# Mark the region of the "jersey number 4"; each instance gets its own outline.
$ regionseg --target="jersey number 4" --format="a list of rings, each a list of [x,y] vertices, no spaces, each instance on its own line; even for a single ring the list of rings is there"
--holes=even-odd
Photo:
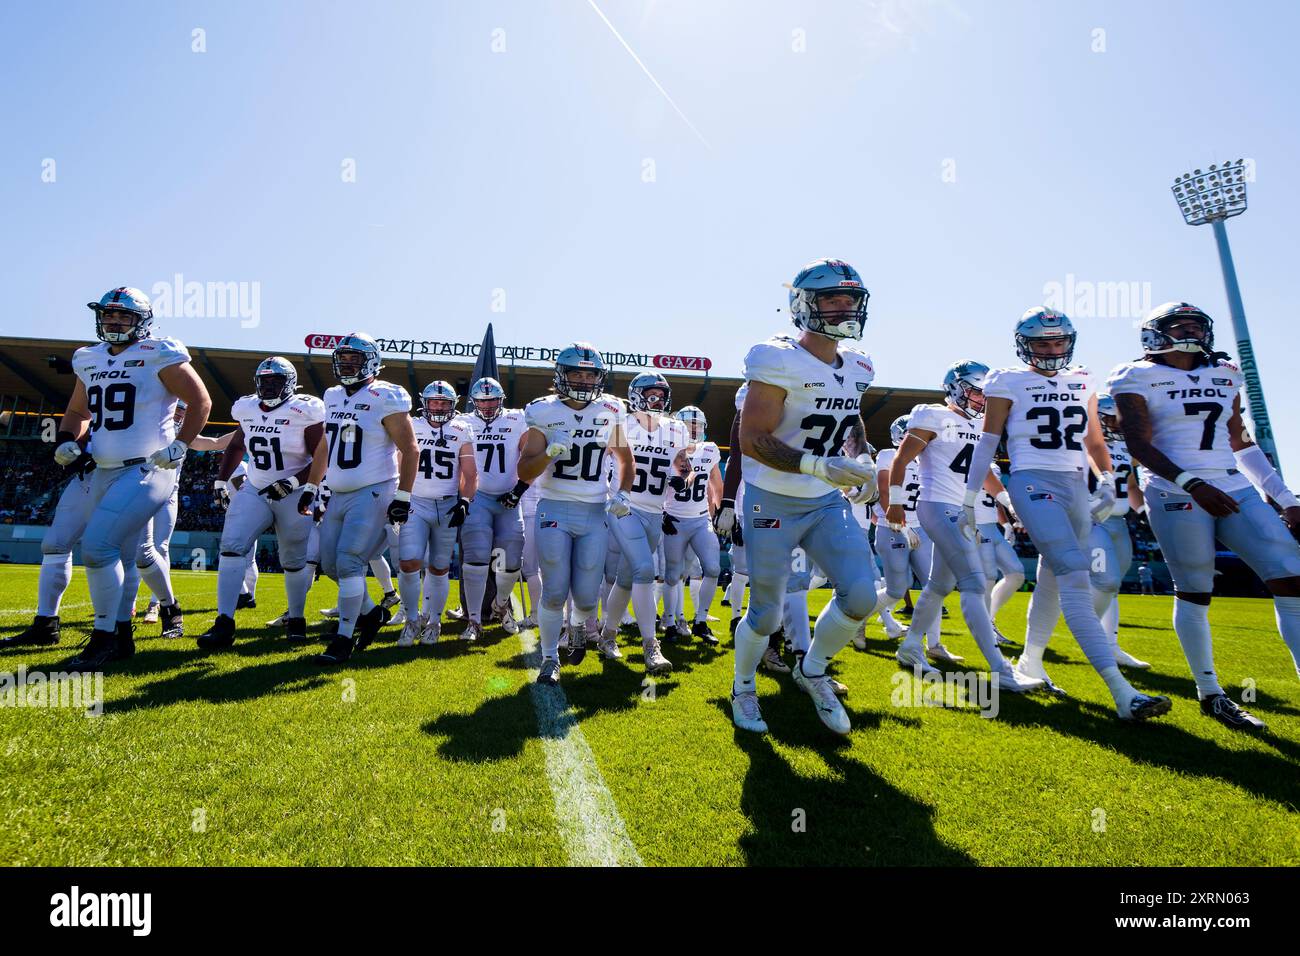
[[[1033,408],[1026,413],[1026,419],[1030,421],[1042,420],[1037,429],[1038,434],[1030,439],[1030,443],[1033,447],[1043,449],[1059,449],[1063,448],[1073,451],[1082,451],[1082,446],[1079,437],[1087,428],[1087,411],[1082,405],[1069,405],[1062,409],[1052,406],[1040,406]],[[1063,419],[1068,422],[1062,430]]]
[[[135,386],[128,382],[119,382],[104,388],[99,385],[92,385],[87,390],[87,402],[91,417],[91,431],[98,431],[101,427],[109,431],[125,430],[130,428],[133,423],[136,392]]]

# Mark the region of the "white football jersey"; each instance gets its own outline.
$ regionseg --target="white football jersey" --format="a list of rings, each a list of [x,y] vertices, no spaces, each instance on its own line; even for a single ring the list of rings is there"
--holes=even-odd
[[[535,481],[540,487],[543,499],[587,502],[605,502],[607,492],[605,459],[616,428],[625,414],[621,401],[613,396],[604,395],[580,409],[572,409],[557,395],[549,395],[530,402],[524,409],[526,423],[549,437],[555,431],[566,431],[572,440],[569,453],[553,459]]]
[[[459,417],[473,433],[478,469],[478,490],[494,497],[510,491],[518,481],[517,470],[520,442],[528,427],[522,410],[504,410],[490,424],[471,411]]]
[[[737,486],[735,496],[735,509],[739,520],[743,520],[743,502],[745,483],[743,479],[743,463],[739,446],[730,449],[729,456],[737,456],[736,461],[737,465],[741,467],[742,473],[742,479]],[[742,410],[748,387],[748,382],[743,382],[735,395],[735,408],[738,416]]]
[[[125,462],[138,463],[176,439],[174,416],[177,400],[160,381],[159,372],[166,367],[190,361],[190,354],[178,339],[161,337],[136,340],[116,355],[110,354],[108,343],[101,342],[78,349],[72,359],[73,370],[85,386],[90,417],[91,451],[97,464],[111,468]]]
[[[1129,482],[1134,479],[1132,459],[1124,442],[1108,442],[1108,447],[1112,461],[1115,478],[1116,504],[1111,516],[1122,516],[1127,515],[1130,509],[1127,493]]]
[[[233,404],[231,415],[242,429],[248,454],[249,480],[260,491],[274,482],[298,474],[309,462],[314,448],[309,448],[304,433],[309,425],[324,423],[325,418],[325,403],[313,396],[297,393],[273,409],[265,412],[257,395],[242,396]]]
[[[838,367],[828,365],[807,351],[792,337],[780,335],[752,347],[745,358],[744,375],[746,381],[757,381],[781,388],[786,394],[782,416],[773,437],[798,450],[821,456],[837,455],[849,431],[859,419],[862,396],[874,378],[874,368],[867,354],[844,342],[838,343]],[[772,493],[804,498],[822,497],[835,489],[815,476],[779,471],[747,456],[743,460],[743,473],[746,481]]]
[[[919,404],[912,409],[908,422],[909,429],[922,429],[934,432],[934,436],[919,454],[921,490],[919,500],[959,505],[963,503],[970,466],[975,446],[980,440],[981,431],[980,424],[944,405],[932,404]]]
[[[475,437],[462,416],[442,426],[434,426],[422,415],[412,421],[419,455],[416,477],[412,490],[412,496],[428,499],[459,495],[460,459],[460,447]]]
[[[691,473],[687,480],[687,485],[684,489],[669,496],[665,503],[665,510],[672,516],[682,518],[695,518],[709,515],[707,492],[710,475],[721,459],[720,450],[714,442],[702,442],[690,453]]]
[[[1030,469],[1063,472],[1083,472],[1088,466],[1083,440],[1088,426],[1088,403],[1097,390],[1092,375],[1084,366],[1071,366],[1050,377],[1023,365],[1018,367],[993,370],[986,379],[984,396],[1010,399],[1012,404],[1005,428],[1007,446],[1012,472]]]
[[[647,512],[658,513],[665,509],[665,496],[672,502],[668,480],[677,473],[673,463],[678,453],[689,445],[689,436],[684,423],[665,415],[655,415],[654,427],[648,430],[642,425],[639,414],[629,414],[625,422],[626,438],[633,456],[635,473],[629,494],[632,506]]]
[[[995,497],[983,490],[975,505],[976,521],[978,525],[998,523],[999,518],[997,510]],[[994,475],[1000,478],[1001,472],[999,466],[994,464],[989,467]]]
[[[349,395],[341,384],[327,389],[324,398],[326,413],[325,429],[329,453],[327,479],[333,492],[348,492],[398,477],[398,451],[383,424],[383,419],[398,412],[409,415],[412,407],[409,395],[401,386],[377,380]]]
[[[1204,479],[1226,493],[1250,487],[1249,479],[1238,471],[1229,440],[1228,423],[1232,416],[1234,403],[1244,380],[1240,371],[1232,364],[1207,365],[1186,371],[1145,360],[1119,365],[1112,372],[1107,385],[1112,395],[1131,394],[1140,396],[1145,400],[1151,427],[1151,443],[1175,464],[1191,474]],[[1147,482],[1156,490],[1184,494],[1183,490],[1167,480],[1151,474]]]
[[[889,484],[893,485],[902,484],[906,493],[903,501],[905,525],[909,527],[917,527],[919,523],[916,513],[917,503],[921,489],[920,471],[918,461],[914,459],[906,465],[901,483],[896,475],[891,474]],[[887,448],[880,451],[876,458],[877,472],[891,468],[896,454],[896,448]],[[887,524],[885,510],[878,501],[871,506],[875,521],[882,526]]]

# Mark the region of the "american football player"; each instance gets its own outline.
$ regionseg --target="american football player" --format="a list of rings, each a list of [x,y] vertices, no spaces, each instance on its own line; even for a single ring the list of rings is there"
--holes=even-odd
[[[687,406],[677,411],[675,418],[685,423],[692,444],[686,450],[691,470],[684,485],[675,489],[664,503],[665,584],[673,590],[673,601],[681,600],[687,548],[694,553],[701,565],[701,583],[697,592],[693,592],[694,621],[689,633],[712,647],[720,644],[708,626],[708,611],[714,599],[721,570],[718,536],[712,524],[712,515],[722,503],[723,482],[719,466],[721,452],[716,444],[706,439],[707,420],[702,410],[695,406]]]

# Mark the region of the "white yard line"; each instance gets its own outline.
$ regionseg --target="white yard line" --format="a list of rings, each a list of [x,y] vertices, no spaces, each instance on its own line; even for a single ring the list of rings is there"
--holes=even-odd
[[[528,663],[529,688],[544,749],[546,771],[555,806],[555,811],[568,862],[572,866],[639,866],[643,864],[600,772],[592,752],[576,721],[561,687],[548,687],[535,682],[542,659],[536,630],[524,630],[518,634]]]

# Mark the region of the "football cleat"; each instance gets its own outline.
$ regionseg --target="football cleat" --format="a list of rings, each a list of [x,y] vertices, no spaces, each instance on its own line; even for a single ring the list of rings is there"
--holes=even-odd
[[[399,606],[391,618],[387,623],[394,626],[402,626],[406,624],[408,619],[404,607]]]
[[[733,690],[731,697],[731,701],[733,716],[733,722],[737,728],[763,734],[768,731],[768,727],[762,717],[756,693],[752,691],[737,695]]]
[[[743,619],[743,615],[733,615],[730,621],[729,626],[730,633],[734,635],[740,623]]]
[[[1013,668],[1020,677],[1025,679],[1042,681],[1044,689],[1057,696],[1063,697],[1068,696],[1065,690],[1052,681],[1041,664],[1032,665],[1022,656],[1014,663]]]
[[[918,676],[937,672],[936,668],[931,665],[922,649],[916,645],[905,643],[896,651],[895,657],[900,664],[910,669]]]
[[[602,637],[598,642],[597,647],[598,651],[603,659],[608,660],[618,660],[623,658],[622,654],[615,637],[611,635],[609,638]]]
[[[385,593],[379,605],[387,610],[397,606],[400,602],[400,597],[397,591],[393,590]]]
[[[355,645],[355,650],[362,650],[369,646],[377,636],[381,628],[389,621],[391,616],[388,610],[381,605],[376,605],[368,611],[360,615],[356,622]]]
[[[1144,720],[1160,716],[1170,711],[1172,704],[1170,699],[1165,696],[1152,696],[1136,692],[1128,702],[1126,710],[1127,714],[1117,706],[1117,712],[1122,720]]]
[[[434,645],[439,642],[441,631],[441,621],[437,617],[426,621],[420,635],[419,641],[421,645],[426,646]]]
[[[764,670],[773,673],[782,674],[786,674],[790,673],[790,668],[783,660],[779,652],[771,646],[764,650],[760,663]]]
[[[1201,700],[1200,705],[1203,714],[1212,717],[1229,728],[1240,730],[1255,731],[1266,731],[1266,724],[1237,704],[1225,694],[1215,694]]]
[[[860,651],[866,651],[867,645],[865,634],[865,621],[859,625],[857,630],[851,639],[853,646]]]
[[[704,644],[713,647],[719,646],[720,642],[713,633],[706,621],[697,620],[694,623],[691,630],[692,635],[702,640]]]
[[[843,735],[847,735],[852,728],[848,716],[836,694],[833,680],[825,675],[815,677],[804,674],[801,661],[792,670],[792,676],[795,684],[812,698],[819,717],[825,726],[834,732]]]
[[[887,636],[892,639],[899,640],[905,638],[909,631],[908,627],[900,624],[895,620],[889,618],[887,619],[882,619],[882,626]]]
[[[422,622],[418,619],[406,621],[401,634],[395,646],[406,648],[414,646],[422,630]]]
[[[1116,662],[1119,666],[1137,669],[1148,669],[1152,666],[1150,663],[1137,658],[1125,651],[1116,644],[1113,649]]]
[[[98,670],[114,660],[117,649],[117,636],[115,632],[95,629],[81,646],[80,652],[69,661],[67,666],[81,670]]]
[[[995,640],[997,646],[1006,646],[1014,643],[1002,633],[995,623],[993,629]]]
[[[549,686],[556,686],[559,684],[560,666],[558,659],[549,658],[543,658],[537,679],[537,683]]]
[[[142,619],[143,623],[158,623],[159,619],[159,612],[160,604],[156,599],[151,600]]]
[[[274,619],[267,622],[265,626],[270,627],[285,627],[290,619],[288,610],[285,613]]]
[[[178,602],[167,606],[162,606],[160,610],[161,620],[161,636],[168,638],[178,638],[184,636],[183,612]]]
[[[300,641],[304,642],[308,640],[307,627],[305,618],[286,618],[284,623],[286,638],[291,641]]]
[[[116,661],[125,659],[134,655],[136,650],[133,637],[134,627],[131,621],[118,621],[115,629],[116,644],[113,654],[112,660]]]
[[[250,593],[242,593],[238,596],[236,610],[240,610],[248,608],[256,608],[256,601],[254,595]]]
[[[197,638],[197,644],[200,649],[211,650],[230,648],[234,643],[234,636],[236,628],[234,619],[225,615],[218,615],[211,627]]]
[[[325,665],[336,665],[346,662],[351,656],[356,647],[355,638],[336,635],[325,651],[312,658],[318,663]]]
[[[47,646],[57,644],[60,638],[60,619],[58,615],[36,615],[31,624],[23,631],[8,638],[0,639],[0,649],[23,646]]]
[[[537,628],[537,622],[533,614],[529,614],[518,622],[518,626],[520,630],[532,630]]]
[[[999,690],[1014,693],[1027,693],[1045,688],[1047,684],[1044,679],[1026,677],[1009,665],[1003,670],[992,674],[991,678],[997,685]]]
[[[647,674],[654,675],[669,673],[672,669],[672,664],[663,654],[659,642],[654,639],[643,641],[644,660]]]
[[[964,662],[964,657],[954,654],[940,643],[927,649],[927,656],[933,661],[951,663],[959,663]]]
[[[567,630],[567,662],[571,665],[579,665],[585,656],[587,649],[585,635],[582,628],[572,627]]]
[[[462,635],[462,638],[467,642],[473,643],[478,641],[482,635],[482,626],[480,622],[471,620],[467,623]]]
[[[499,623],[507,634],[519,634],[520,624],[515,620],[511,603],[508,598],[505,602],[494,602],[492,609],[492,620]]]
[[[339,615],[337,605],[335,607],[324,609],[319,612],[321,616],[328,619],[337,619]]]
[[[453,620],[462,620],[466,616],[464,611],[461,607],[457,606],[446,609],[445,613],[447,617]]]
[[[683,622],[675,622],[665,629],[665,638],[669,643],[678,644],[689,644],[692,633]]]

